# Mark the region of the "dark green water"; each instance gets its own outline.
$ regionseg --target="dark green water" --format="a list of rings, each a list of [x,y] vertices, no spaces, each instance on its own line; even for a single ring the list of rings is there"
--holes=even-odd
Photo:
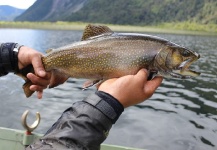
[[[201,72],[201,76],[193,79],[185,80],[179,80],[165,79],[152,98],[138,105],[127,108],[110,132],[109,136],[105,143],[157,150],[217,150],[217,37],[181,35],[154,34],[191,49],[199,53],[201,57],[198,62],[193,64],[192,68]],[[34,113],[38,111],[41,113],[42,119],[40,126],[36,130],[36,132],[44,133],[59,117],[66,108],[70,107],[73,102],[81,100],[96,90],[93,88],[82,92],[81,87],[85,80],[71,79],[64,84],[54,89],[49,89],[44,92],[44,96],[42,100],[38,100],[35,95],[28,99],[25,98],[22,89],[23,80],[12,74],[0,78],[0,126],[10,128],[23,129],[20,122],[21,115],[28,108],[31,112],[29,119],[30,123],[34,118]],[[17,42],[34,48],[42,52],[50,48],[55,48],[79,40],[81,36],[82,32],[78,31],[62,31],[42,30],[8,29],[0,29],[0,42]]]

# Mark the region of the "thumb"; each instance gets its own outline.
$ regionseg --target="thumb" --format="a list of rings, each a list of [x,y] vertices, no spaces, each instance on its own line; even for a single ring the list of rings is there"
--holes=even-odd
[[[34,70],[36,74],[37,75],[41,77],[45,77],[46,75],[46,74],[43,64],[42,65],[41,55],[39,55],[35,56],[32,60],[32,63]]]
[[[140,69],[134,77],[140,82],[143,83],[147,82],[147,79],[149,74],[147,70],[145,69],[141,69],[141,71]]]

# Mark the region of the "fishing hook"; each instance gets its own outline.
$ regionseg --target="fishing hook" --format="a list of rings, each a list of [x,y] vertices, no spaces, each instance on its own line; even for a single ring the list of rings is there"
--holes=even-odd
[[[21,122],[23,126],[27,131],[30,135],[31,133],[34,129],[36,129],[40,122],[40,118],[41,120],[40,115],[40,114],[38,111],[36,114],[36,119],[33,124],[29,126],[27,123],[27,118],[29,111],[30,110],[26,110],[23,114],[21,120]]]

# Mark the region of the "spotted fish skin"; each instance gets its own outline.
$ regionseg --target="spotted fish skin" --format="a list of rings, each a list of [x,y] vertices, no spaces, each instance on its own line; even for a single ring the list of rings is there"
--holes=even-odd
[[[76,78],[83,78],[90,79],[93,81],[103,80],[116,77],[120,77],[126,75],[132,75],[137,73],[139,69],[145,68],[151,72],[157,72],[159,76],[163,76],[179,78],[184,78],[188,77],[181,74],[196,76],[198,74],[187,69],[191,63],[199,58],[199,54],[196,53],[178,45],[161,38],[144,34],[128,33],[116,33],[107,27],[103,26],[88,25],[84,31],[82,41],[77,42],[60,48],[49,50],[50,51],[41,58],[46,71],[50,71],[52,76],[49,87],[54,87],[65,82],[69,77]],[[26,82],[23,87],[27,97],[31,96],[33,92],[28,89],[31,84],[29,80],[25,78]]]
[[[68,75],[71,77],[79,78],[100,79],[106,79],[115,77],[119,77],[128,74],[135,74],[139,69],[144,68],[152,68],[151,63],[154,59],[155,55],[166,45],[162,44],[167,41],[160,41],[156,42],[156,39],[149,39],[145,36],[136,34],[132,35],[121,33],[112,33],[92,38],[87,41],[83,41],[64,47],[56,49],[49,53],[43,57],[43,62],[46,70],[50,71],[54,69],[58,70],[63,73]]]

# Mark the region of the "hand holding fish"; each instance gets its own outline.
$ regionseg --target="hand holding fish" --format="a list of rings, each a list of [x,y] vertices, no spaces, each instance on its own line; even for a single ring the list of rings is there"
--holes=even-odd
[[[162,77],[156,77],[153,79],[149,81],[147,81],[148,76],[148,72],[146,69],[142,69],[135,75],[129,75],[118,78],[115,78],[107,80],[100,85],[99,84],[98,90],[101,91],[108,93],[117,99],[125,108],[142,102],[147,99],[151,97],[155,91],[159,86],[161,83],[163,79]]]
[[[46,72],[43,67],[41,59],[42,55],[41,53],[31,48],[24,46],[22,46],[19,51],[18,56],[18,65],[19,69],[22,69],[32,64],[32,65],[34,69],[35,74],[31,73],[29,73],[27,74],[27,78],[34,84],[30,86],[30,90],[33,91],[37,91],[37,96],[39,99],[42,98],[43,89],[47,88],[48,84],[49,86],[50,78],[50,73]]]

